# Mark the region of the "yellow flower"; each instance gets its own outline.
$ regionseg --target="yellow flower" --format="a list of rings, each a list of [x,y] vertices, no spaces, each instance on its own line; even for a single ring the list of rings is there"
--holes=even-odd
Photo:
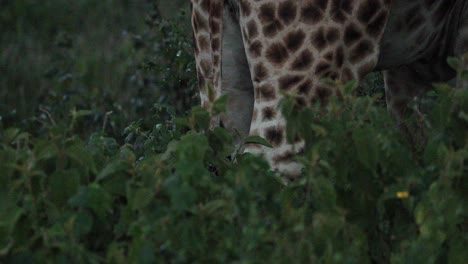
[[[405,191],[401,192],[397,192],[397,198],[402,199],[407,199],[409,196],[409,192]]]

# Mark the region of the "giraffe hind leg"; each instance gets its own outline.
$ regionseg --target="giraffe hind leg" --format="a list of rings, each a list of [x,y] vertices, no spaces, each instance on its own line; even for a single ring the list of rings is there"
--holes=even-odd
[[[253,85],[251,79],[249,67],[245,51],[239,23],[234,10],[231,5],[225,5],[223,23],[222,58],[222,67],[221,80],[222,94],[228,96],[227,112],[222,115],[220,119],[220,124],[235,134],[240,133],[241,137],[247,136],[249,132],[253,109],[254,99],[254,94]]]

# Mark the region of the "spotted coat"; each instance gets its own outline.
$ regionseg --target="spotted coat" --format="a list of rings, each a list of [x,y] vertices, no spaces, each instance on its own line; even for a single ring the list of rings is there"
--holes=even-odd
[[[247,146],[246,151],[263,155],[275,169],[293,178],[300,174],[300,166],[291,159],[305,147],[303,141],[287,142],[285,132],[286,121],[277,106],[285,94],[294,94],[298,105],[310,106],[318,102],[326,104],[330,96],[337,96],[339,91],[323,82],[323,78],[330,78],[344,82],[361,79],[372,70],[384,70],[388,110],[399,119],[403,116],[409,101],[431,87],[431,82],[448,80],[454,77],[454,72],[446,65],[446,57],[461,54],[468,51],[468,1],[464,0],[240,0],[192,0],[192,21],[195,43],[195,53],[202,105],[209,110],[213,101],[225,93],[229,94],[228,113],[213,119],[212,124],[238,130],[244,135],[259,135],[265,138],[273,145],[272,149],[256,145]]]

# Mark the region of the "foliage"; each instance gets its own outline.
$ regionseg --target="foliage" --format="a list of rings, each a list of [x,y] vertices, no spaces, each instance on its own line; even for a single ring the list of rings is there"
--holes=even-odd
[[[63,32],[55,36],[57,59],[45,65],[56,69],[51,78],[57,81],[40,102],[41,113],[28,118],[3,115],[0,133],[0,263],[161,263],[224,262],[327,263],[464,263],[468,257],[466,250],[467,240],[466,176],[468,112],[468,89],[455,89],[441,83],[423,103],[428,112],[409,120],[423,131],[416,147],[396,127],[384,108],[375,87],[357,89],[354,84],[334,84],[342,90],[343,97],[332,99],[326,107],[299,109],[293,106],[294,98],[286,98],[281,107],[288,119],[288,134],[292,137],[299,133],[306,141],[309,150],[297,159],[304,164],[304,177],[299,180],[287,182],[271,171],[265,161],[259,157],[239,153],[243,143],[235,144],[232,136],[222,128],[208,129],[210,116],[203,108],[195,107],[187,114],[182,114],[193,101],[193,64],[183,27],[174,22],[162,21],[154,10],[146,21],[154,30],[141,34],[132,33],[120,58],[132,66],[116,73],[116,78],[141,80],[128,85],[140,91],[131,96],[131,106],[123,107],[116,98],[93,90],[100,83],[94,79],[78,78],[61,82],[59,77],[75,71],[74,52],[76,33]],[[462,62],[451,58],[449,63],[458,69]],[[6,12],[0,12],[0,22],[9,21]],[[260,138],[251,137],[244,142],[263,142]],[[98,2],[77,0],[77,5]],[[152,95],[163,99],[155,104]],[[468,76],[461,69],[458,77]],[[168,104],[174,100],[181,104]],[[16,3],[31,3],[25,0]]]
[[[37,122],[45,122],[49,113],[56,119],[68,118],[72,111],[90,110],[89,115],[77,125],[83,134],[105,123],[105,131],[113,136],[118,137],[131,120],[149,117],[152,113],[148,110],[154,103],[171,105],[178,114],[188,111],[196,98],[191,40],[191,35],[186,33],[189,17],[181,14],[171,21],[161,20],[154,5],[145,0],[92,1],[88,0],[70,2],[66,0],[53,0],[43,3],[32,0],[20,0],[18,1],[0,1],[0,25],[2,32],[0,39],[0,70],[3,74],[0,83],[0,118],[5,126],[14,126],[42,133],[36,130]],[[147,12],[148,16],[146,20],[141,14]],[[184,102],[177,105],[171,103],[175,101]]]
[[[119,145],[115,140],[99,132],[90,136],[86,142],[72,135],[73,126],[58,125],[47,128],[47,136],[35,138],[26,132],[12,127],[2,131],[0,146],[2,202],[0,254],[6,262],[39,262],[46,259],[56,262],[112,263],[195,262],[220,262],[231,261],[254,262],[287,262],[293,259],[303,262],[346,263],[369,263],[372,259],[378,262],[407,263],[459,263],[466,260],[466,207],[465,202],[467,145],[466,137],[468,93],[466,89],[437,89],[438,102],[426,121],[431,125],[426,144],[419,153],[414,153],[398,132],[384,110],[370,97],[355,97],[348,90],[342,100],[335,100],[319,112],[309,109],[294,114],[290,121],[293,133],[302,133],[311,149],[300,159],[306,166],[304,179],[286,184],[272,172],[261,158],[246,154],[235,154],[236,164],[227,158],[236,151],[231,134],[220,128],[209,130],[209,115],[202,108],[195,107],[189,116],[158,124],[146,133],[143,155],[137,155],[132,144]],[[291,109],[286,101],[283,107],[285,112]]]

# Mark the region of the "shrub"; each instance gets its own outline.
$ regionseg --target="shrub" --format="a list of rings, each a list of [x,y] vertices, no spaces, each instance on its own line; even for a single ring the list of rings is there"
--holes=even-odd
[[[293,259],[301,262],[352,263],[382,262],[403,263],[460,263],[466,259],[466,207],[464,201],[467,150],[466,145],[466,113],[467,91],[441,88],[436,93],[439,102],[425,121],[432,126],[427,135],[427,145],[415,153],[399,133],[385,111],[370,97],[357,97],[348,91],[342,100],[333,100],[325,109],[326,114],[318,116],[311,108],[295,114],[295,120],[290,118],[291,132],[300,132],[311,149],[299,159],[305,164],[305,176],[300,180],[286,184],[272,172],[261,158],[246,154],[235,154],[237,162],[233,163],[228,157],[237,151],[231,135],[220,127],[209,131],[208,113],[196,106],[186,118],[174,118],[169,122],[157,124],[151,131],[141,132],[146,138],[140,154],[136,154],[132,144],[118,145],[115,140],[100,133],[93,134],[86,142],[75,136],[69,136],[69,126],[56,126],[49,129],[47,137],[33,138],[26,132],[11,127],[1,133],[0,159],[2,204],[0,254],[6,262],[41,262],[46,259],[56,262],[109,262],[123,263],[243,261],[250,262],[287,262]],[[286,114],[289,108],[287,101],[283,107]],[[351,90],[352,84],[342,88]]]
[[[146,22],[160,33],[131,34],[122,54],[134,67],[129,75],[126,69],[118,74],[132,76],[138,92],[132,96],[132,107],[124,108],[111,96],[96,97],[92,88],[96,83],[77,78],[74,83],[60,82],[41,103],[41,115],[26,119],[3,118],[0,128],[0,263],[103,263],[275,262],[337,263],[464,263],[468,257],[465,249],[467,242],[466,175],[468,90],[441,85],[422,102],[429,112],[407,121],[422,130],[416,146],[400,133],[382,105],[380,89],[372,84],[378,75],[369,79],[370,87],[357,89],[354,84],[336,84],[344,96],[330,101],[326,108],[297,110],[291,97],[283,101],[282,110],[288,118],[288,135],[299,134],[305,139],[308,151],[297,159],[304,164],[304,177],[296,181],[288,182],[271,172],[265,160],[249,154],[241,154],[231,135],[222,128],[209,129],[209,113],[197,106],[185,114],[195,98],[193,64],[183,27],[174,22],[162,21],[154,11]],[[57,69],[51,76],[57,78],[69,71],[74,34],[60,33],[55,37],[57,61],[50,65]],[[456,66],[462,63],[452,58],[449,64]],[[253,137],[246,140],[262,143],[262,139]],[[129,120],[136,120],[125,128],[120,127]],[[162,99],[154,105],[153,94]],[[467,75],[460,69],[459,77]],[[111,116],[105,112],[115,110]]]

